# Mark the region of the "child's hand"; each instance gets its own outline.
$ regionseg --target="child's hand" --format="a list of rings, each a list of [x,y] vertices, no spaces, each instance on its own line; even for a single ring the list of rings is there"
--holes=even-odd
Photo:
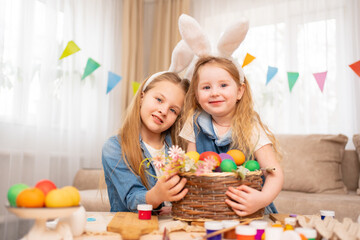
[[[242,185],[236,188],[230,187],[229,186],[228,192],[227,190],[226,195],[231,199],[226,199],[225,201],[234,211],[237,215],[242,216],[246,216],[255,212],[261,208],[266,206],[266,203],[264,201],[264,196],[262,196],[262,192],[259,191],[255,189],[249,187],[245,185]]]
[[[152,204],[155,208],[159,206],[162,202],[167,201],[177,201],[181,199],[187,194],[188,190],[189,189],[183,189],[185,185],[187,180],[185,178],[181,178],[177,175],[173,175],[165,177],[160,177],[155,185],[152,189],[147,192],[146,199],[147,203]]]

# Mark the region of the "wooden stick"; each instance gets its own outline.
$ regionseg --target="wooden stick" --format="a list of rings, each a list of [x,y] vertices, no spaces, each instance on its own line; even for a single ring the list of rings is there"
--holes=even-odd
[[[242,225],[246,225],[250,223],[253,219],[247,219],[242,222],[241,222],[237,225],[227,228],[216,231],[206,235],[204,235],[202,239],[205,240],[209,238],[217,235],[220,234],[230,231],[234,229],[238,226]]]
[[[265,168],[262,168],[260,169],[269,173],[274,173],[272,172],[276,170],[276,168],[274,167],[269,167]]]

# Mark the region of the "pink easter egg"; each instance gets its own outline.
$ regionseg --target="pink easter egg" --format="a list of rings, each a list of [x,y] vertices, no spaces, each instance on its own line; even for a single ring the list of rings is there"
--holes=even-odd
[[[219,155],[221,159],[221,160],[228,159],[229,159],[235,162],[233,157],[230,155],[226,153],[220,153]]]

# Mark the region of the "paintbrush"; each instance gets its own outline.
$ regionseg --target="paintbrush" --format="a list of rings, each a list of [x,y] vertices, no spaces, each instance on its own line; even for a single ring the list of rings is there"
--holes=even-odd
[[[246,225],[250,223],[252,220],[253,219],[248,219],[241,222],[237,225],[227,228],[219,230],[203,236],[202,239],[205,240],[212,237],[217,235],[220,234],[230,231],[234,229],[238,226],[242,225]]]

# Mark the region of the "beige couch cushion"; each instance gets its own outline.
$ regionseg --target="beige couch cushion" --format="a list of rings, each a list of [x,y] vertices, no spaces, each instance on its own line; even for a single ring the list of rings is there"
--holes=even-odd
[[[346,193],[347,190],[342,180],[341,172],[341,168],[340,168],[348,138],[343,135],[325,135],[316,134],[312,135],[278,135],[277,138],[279,141],[281,150],[283,155],[283,159],[281,163],[284,173],[284,181],[283,190],[297,191],[311,193]]]
[[[346,217],[350,218],[356,222],[360,212],[360,197],[356,195],[355,191],[351,191],[347,194],[332,194],[312,193],[308,193],[289,191],[281,191],[280,193],[274,201],[275,206],[280,213],[297,214],[305,215],[320,214],[320,210],[331,210],[335,211],[335,218],[340,221]]]
[[[356,153],[357,151],[359,162],[360,160],[360,134],[357,134],[353,136],[353,142],[356,149]],[[357,190],[357,194],[359,194],[360,196],[360,177],[358,181],[358,186],[359,188]]]
[[[108,196],[107,190],[92,189],[90,190],[81,190],[80,192],[80,196],[81,200],[80,201],[82,206],[89,212],[109,212],[110,210],[110,204]]]

